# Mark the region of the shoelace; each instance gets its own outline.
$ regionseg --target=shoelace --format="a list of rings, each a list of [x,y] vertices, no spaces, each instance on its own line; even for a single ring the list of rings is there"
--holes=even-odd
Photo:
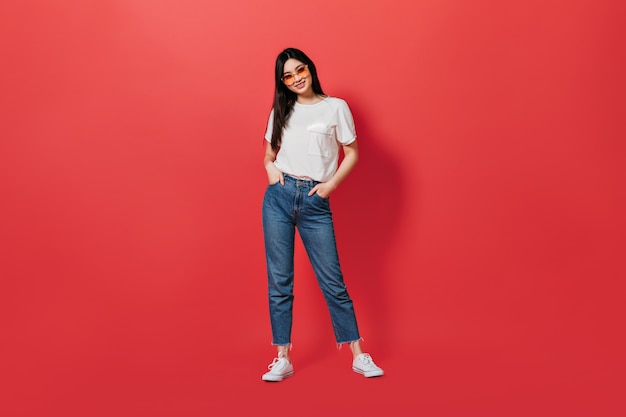
[[[268,370],[272,370],[276,365],[280,365],[284,363],[284,362],[280,360],[283,358],[274,358],[272,362],[268,366]],[[280,367],[277,367],[277,371],[279,368]]]
[[[373,362],[370,356],[366,354],[365,354],[359,358],[360,363],[364,366],[367,367],[374,367],[376,366]]]

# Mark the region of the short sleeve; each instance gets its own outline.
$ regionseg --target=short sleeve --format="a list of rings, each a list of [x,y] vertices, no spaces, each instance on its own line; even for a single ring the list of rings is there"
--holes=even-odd
[[[269,142],[271,142],[272,133],[273,129],[273,117],[274,113],[273,109],[272,109],[268,118],[267,126],[265,135],[265,139]]]
[[[336,137],[338,141],[343,145],[348,145],[356,140],[356,132],[353,117],[348,105],[344,100],[340,100],[337,109],[337,117],[338,119],[336,129]]]

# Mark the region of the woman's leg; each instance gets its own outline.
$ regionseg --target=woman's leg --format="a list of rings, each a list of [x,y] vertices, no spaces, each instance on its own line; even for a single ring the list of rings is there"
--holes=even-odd
[[[353,355],[353,358],[356,358],[358,355],[363,354],[363,351],[361,347],[360,340],[358,340],[350,343],[350,348]]]
[[[353,343],[355,351],[360,352],[360,344],[357,343],[360,339],[353,303],[348,293],[340,267],[337,250],[333,223],[329,200],[315,194],[311,196],[306,196],[302,211],[298,217],[297,224],[298,230],[314,270],[317,279],[328,306],[335,335],[338,344]]]
[[[284,186],[279,183],[274,185],[270,185],[266,191],[263,203],[263,226],[267,268],[268,284],[268,295],[271,325],[272,329],[272,343],[278,346],[278,350],[288,356],[288,348],[291,343],[294,273],[294,246],[295,228],[292,217],[292,205],[293,197],[290,196],[292,188],[287,182]]]

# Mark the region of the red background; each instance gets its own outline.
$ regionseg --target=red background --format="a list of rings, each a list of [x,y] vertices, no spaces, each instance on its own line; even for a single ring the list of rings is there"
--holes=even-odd
[[[619,1],[338,1],[296,2],[243,0],[217,3],[197,0],[43,1],[3,1],[0,7],[0,188],[1,284],[0,404],[2,416],[170,416],[318,415],[332,411],[363,415],[495,416],[560,415],[623,415],[624,290],[626,113],[624,3]],[[369,381],[351,372],[349,350],[336,351],[328,314],[301,246],[297,247],[294,349],[295,377],[280,384],[263,384],[259,378],[275,353],[270,344],[260,210],[266,179],[262,165],[263,135],[273,93],[273,65],[277,53],[290,46],[301,48],[316,62],[325,92],[346,99],[354,112],[362,158],[356,170],[332,197],[341,259],[368,350],[388,375]]]

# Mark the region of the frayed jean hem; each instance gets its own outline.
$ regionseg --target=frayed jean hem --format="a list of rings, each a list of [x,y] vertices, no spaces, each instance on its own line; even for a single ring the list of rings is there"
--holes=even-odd
[[[359,339],[341,342],[337,342],[336,345],[338,350],[341,350],[342,346],[346,344],[351,344],[351,343],[364,341],[364,338],[360,337]]]

